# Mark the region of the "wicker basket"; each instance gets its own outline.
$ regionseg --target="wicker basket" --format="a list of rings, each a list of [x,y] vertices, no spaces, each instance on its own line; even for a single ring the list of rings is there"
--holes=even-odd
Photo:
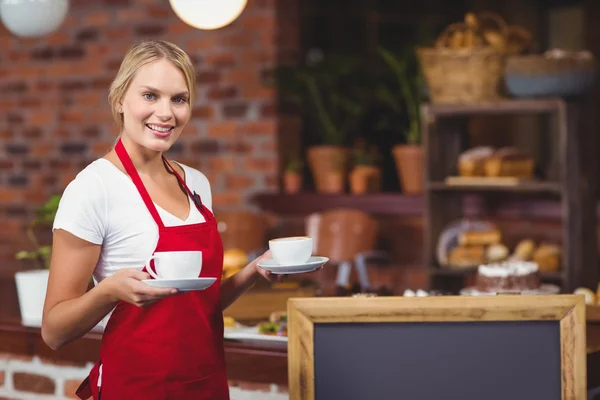
[[[417,52],[423,74],[428,87],[430,99],[433,103],[472,103],[496,100],[501,97],[501,85],[504,72],[505,54],[489,48],[465,49],[430,48],[419,48]]]
[[[431,101],[435,103],[474,103],[497,100],[503,96],[503,81],[505,60],[508,54],[519,54],[531,46],[531,34],[522,27],[508,25],[498,13],[485,12],[467,13],[463,22],[450,24],[438,37],[434,48],[425,48],[417,49],[417,53],[428,88]]]

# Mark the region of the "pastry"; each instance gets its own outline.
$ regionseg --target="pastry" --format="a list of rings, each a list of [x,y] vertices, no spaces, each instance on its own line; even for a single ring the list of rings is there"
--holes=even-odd
[[[497,229],[488,229],[490,230],[472,231],[466,231],[461,233],[459,237],[459,244],[462,246],[480,246],[491,245],[500,243],[502,237],[501,232]]]
[[[500,243],[494,244],[487,247],[486,252],[486,262],[497,262],[505,260],[509,256],[509,252],[508,248],[504,245]]]
[[[539,265],[540,271],[549,272],[554,272],[560,270],[561,260],[561,251],[560,247],[555,245],[545,243],[547,244],[542,244],[533,252],[532,256],[532,260]]]
[[[459,246],[450,251],[448,258],[448,262],[450,266],[457,267],[464,267],[466,268],[475,266],[485,262],[485,246]]]
[[[489,177],[513,177],[517,178],[528,179],[533,177],[533,168],[534,164],[532,158],[523,154],[518,149],[506,147],[498,150],[490,157],[486,158],[484,165],[485,175]]]
[[[580,288],[575,289],[574,294],[579,295],[583,295],[585,300],[584,300],[586,305],[595,305],[597,302],[597,298],[596,293],[589,289],[584,287],[580,287]]]
[[[248,261],[248,256],[246,252],[240,249],[236,248],[224,250],[223,265],[222,279],[228,278],[238,272],[245,267]]]
[[[524,239],[518,243],[511,258],[516,260],[520,260],[525,261],[530,260],[533,254],[535,248],[535,244],[533,240],[529,239]]]
[[[475,147],[464,152],[459,156],[458,163],[459,176],[484,176],[484,165],[486,159],[493,155],[494,151],[493,147],[482,146]]]

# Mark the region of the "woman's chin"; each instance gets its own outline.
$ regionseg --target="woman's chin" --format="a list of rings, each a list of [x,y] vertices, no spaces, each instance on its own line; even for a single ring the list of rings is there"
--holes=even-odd
[[[145,141],[144,146],[150,150],[160,152],[165,152],[169,150],[173,144],[174,141],[172,137],[167,138],[163,138],[153,137]]]

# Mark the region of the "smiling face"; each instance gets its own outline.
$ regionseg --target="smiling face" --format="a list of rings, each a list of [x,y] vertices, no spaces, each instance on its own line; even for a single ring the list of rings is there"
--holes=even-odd
[[[148,63],[140,67],[136,72],[119,104],[123,119],[123,138],[149,150],[160,152],[167,151],[178,138],[191,116],[190,95],[184,73],[170,61],[163,58]]]

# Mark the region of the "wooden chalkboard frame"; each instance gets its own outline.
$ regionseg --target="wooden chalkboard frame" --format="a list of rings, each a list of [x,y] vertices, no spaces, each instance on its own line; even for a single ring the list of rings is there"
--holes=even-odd
[[[349,297],[293,298],[288,300],[288,379],[290,400],[314,400],[315,395],[314,356],[314,325],[320,323],[343,323],[414,322],[462,322],[493,321],[560,321],[560,346],[562,378],[562,400],[585,400],[587,395],[586,380],[586,309],[583,296],[575,295],[545,295],[533,296],[505,295],[494,296],[372,297]]]

